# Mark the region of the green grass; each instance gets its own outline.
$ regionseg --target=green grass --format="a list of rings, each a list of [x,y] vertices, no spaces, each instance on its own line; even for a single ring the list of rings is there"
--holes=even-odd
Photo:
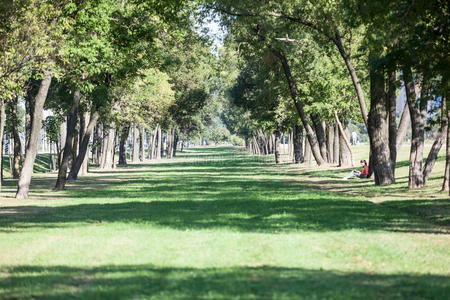
[[[331,299],[365,298],[372,299],[447,299],[450,292],[450,266],[448,218],[449,200],[435,190],[438,174],[431,182],[431,187],[410,199],[401,179],[388,193],[390,187],[376,187],[368,180],[341,180],[346,169],[301,167],[290,164],[274,166],[272,157],[251,157],[232,148],[197,148],[178,154],[178,158],[119,168],[111,172],[103,172],[93,169],[90,175],[70,184],[65,192],[50,192],[56,174],[38,174],[33,181],[31,200],[13,200],[14,180],[8,180],[0,209],[0,298],[31,298],[54,299],[80,298],[97,299]],[[400,164],[399,173],[403,174],[405,167]]]
[[[51,171],[50,164],[50,154],[48,153],[44,153],[40,154],[37,154],[34,166],[34,173],[42,173],[49,172]],[[10,159],[8,155],[4,155],[2,163],[3,163],[3,169],[4,175],[6,178],[11,177]],[[54,155],[56,158],[56,154],[51,154]]]

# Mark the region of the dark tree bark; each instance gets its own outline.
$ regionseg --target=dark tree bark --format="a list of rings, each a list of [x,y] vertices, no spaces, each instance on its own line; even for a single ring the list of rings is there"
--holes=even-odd
[[[14,142],[13,157],[13,168],[11,169],[12,173],[14,179],[18,179],[20,174],[20,164],[22,148],[19,133],[17,113],[18,98],[14,96],[14,98],[10,104],[10,112],[12,127],[11,129]]]
[[[157,142],[156,153],[156,157],[157,159],[161,159],[162,143],[162,132],[161,127],[158,123],[157,134]]]
[[[444,177],[442,190],[448,190],[450,196],[450,126],[447,126],[446,147],[446,165]],[[448,92],[448,90],[446,90],[446,98],[445,96],[446,102],[446,111],[448,123],[450,120],[450,96]]]
[[[370,140],[371,156],[370,168],[374,171],[375,185],[387,185],[395,183],[395,179],[392,171],[389,146],[389,138],[388,113],[385,92],[385,83],[382,69],[377,66],[372,66],[370,72],[370,84],[371,106],[368,119],[368,131]]]
[[[123,126],[120,136],[119,149],[119,160],[118,165],[123,166],[127,165],[127,140],[129,135],[130,127],[130,123],[126,122]]]
[[[69,165],[69,169],[72,169],[75,162],[75,159],[78,154],[78,148],[79,134],[77,126],[76,125],[75,130],[74,128],[75,132],[72,145],[72,153]]]
[[[172,139],[171,130],[168,130],[170,131],[166,133],[166,137],[165,150],[164,148],[166,157],[168,159],[172,158],[171,157],[171,147]]]
[[[431,148],[427,157],[427,159],[423,169],[423,184],[425,185],[427,180],[428,180],[432,170],[434,166],[441,148],[444,143],[446,136],[448,124],[447,114],[446,103],[445,99],[443,99],[441,109],[441,127]]]
[[[40,87],[41,80],[31,79],[26,83],[25,90],[25,145],[25,149],[29,148],[28,147],[29,142],[31,133],[31,127],[33,120],[33,115],[32,113],[34,109],[34,99],[38,91],[39,85]],[[26,156],[26,151],[25,154]]]
[[[279,122],[275,131],[275,147],[274,151],[275,161],[276,164],[279,164],[281,161],[280,145],[281,138],[282,122]]]
[[[426,81],[421,74],[416,81],[413,79],[411,69],[410,67],[404,67],[403,74],[405,81],[407,99],[410,112],[412,133],[410,154],[409,177],[408,188],[413,189],[422,188],[424,185],[422,165],[423,163],[423,155],[424,141],[425,127],[427,108],[427,98],[425,95],[425,87]]]
[[[295,124],[293,128],[293,133],[294,159],[295,164],[299,164],[304,162],[303,151],[303,129],[301,125]]]
[[[176,129],[174,129],[173,134],[173,142],[172,153],[172,157],[175,157],[176,155],[177,147],[179,139],[179,137]]]
[[[139,158],[139,152],[138,141],[139,135],[138,128],[136,124],[134,124],[133,129],[133,143],[132,162],[138,162]]]
[[[327,162],[330,162],[327,160],[328,156],[327,148],[326,135],[325,130],[320,119],[319,115],[315,114],[311,114],[311,119],[313,123],[315,131],[319,145],[322,158]]]
[[[0,148],[0,192],[3,186],[3,160],[4,138],[6,119],[6,112],[5,114],[6,109],[5,108],[6,104],[4,100],[5,99],[0,98]]]
[[[67,118],[67,129],[66,127],[67,136],[66,136],[64,149],[62,161],[59,168],[57,180],[54,190],[62,190],[65,188],[67,172],[71,160],[73,160],[73,141],[76,134],[76,128],[78,116],[78,111],[81,95],[79,90],[76,90],[73,96],[72,105]]]
[[[395,171],[397,155],[397,135],[396,112],[396,71],[390,71],[388,75],[388,85],[387,98],[389,113],[389,144],[391,165],[392,173],[395,179]]]
[[[310,145],[312,153],[316,161],[319,166],[325,164],[325,162],[321,154],[316,135],[309,122],[304,111],[302,102],[297,99],[298,96],[296,83],[293,77],[291,72],[290,67],[286,58],[282,53],[278,51],[272,50],[275,56],[279,58],[282,64],[286,79],[289,87],[290,93],[298,113],[302,122],[304,128],[305,128]]]
[[[82,114],[80,114],[80,126],[79,143],[78,147],[79,151],[78,155],[76,159],[78,159],[78,157],[82,152],[84,136],[86,135],[90,120],[90,116],[89,112],[85,112]],[[88,145],[86,145],[86,149],[82,155],[83,159],[81,166],[77,172],[78,174],[83,176],[87,175],[88,171],[88,153],[87,149]],[[69,179],[76,179],[77,176],[73,177],[72,173],[72,169],[76,169],[76,160],[75,163],[69,174]],[[91,131],[89,134],[89,139],[92,134],[93,127]],[[98,118],[97,116],[97,120],[95,122],[94,127],[97,122]]]
[[[339,130],[337,125],[336,124],[333,128],[334,129],[334,133],[333,152],[333,163],[335,164],[339,164],[340,151],[339,142]]]
[[[107,147],[106,143],[107,145],[109,135],[109,131],[108,131],[106,126],[104,122],[102,122],[102,129],[101,127],[102,133],[101,131],[102,138],[102,142],[100,146],[101,147],[100,154],[99,164],[99,168],[102,169],[104,168],[105,160],[105,152]]]
[[[144,160],[144,144],[145,130],[141,125],[139,128],[139,159],[142,163]]]
[[[98,111],[94,111],[94,112],[90,118],[89,123],[88,123],[82,138],[79,149],[79,152],[75,160],[75,162],[69,174],[68,179],[72,180],[76,180],[78,176],[78,174],[82,166],[86,159],[89,141],[95,126],[97,123],[99,118],[99,114]]]
[[[97,123],[97,124],[94,129],[93,134],[92,153],[92,163],[95,164],[99,164],[99,158],[101,150],[100,151],[101,135],[101,131],[100,124]]]
[[[29,187],[31,182],[31,178],[33,173],[33,168],[36,156],[39,136],[42,125],[43,111],[43,107],[46,100],[52,77],[51,72],[47,70],[44,75],[44,79],[42,81],[38,92],[35,98],[34,104],[33,119],[31,128],[29,144],[26,150],[26,156],[22,168],[18,184],[18,187],[16,195],[16,199],[24,199],[28,198]]]
[[[115,129],[113,141],[112,154],[112,167],[114,170],[117,166],[117,164],[115,162],[116,151],[119,138],[119,132],[116,130]]]

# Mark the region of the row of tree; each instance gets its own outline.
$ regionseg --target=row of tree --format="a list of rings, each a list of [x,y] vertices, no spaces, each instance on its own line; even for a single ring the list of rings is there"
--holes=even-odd
[[[197,6],[184,0],[163,1],[128,0],[66,1],[20,0],[16,1],[1,1],[0,10],[0,136],[4,137],[5,122],[10,123],[14,144],[14,159],[13,176],[19,179],[16,198],[27,198],[42,126],[44,126],[51,142],[56,145],[58,173],[55,190],[63,190],[68,179],[76,180],[78,175],[87,172],[88,152],[92,150],[92,160],[102,168],[113,168],[117,146],[119,150],[119,164],[126,164],[127,141],[129,134],[133,132],[133,150],[133,157],[144,159],[144,142],[147,141],[147,158],[160,158],[162,152],[169,158],[175,155],[176,149],[182,140],[188,140],[209,126],[215,110],[208,102],[214,86],[211,82],[214,72],[214,57],[211,53],[209,42],[197,31],[193,16]],[[24,103],[24,125],[25,145],[20,143],[20,103]],[[43,120],[44,109],[50,111],[52,115]]]
[[[407,1],[395,0],[373,1],[311,0],[289,1],[250,1],[220,0],[207,2],[205,8],[216,11],[228,33],[222,57],[225,62],[233,61],[234,74],[222,79],[228,86],[223,93],[230,106],[225,117],[232,132],[237,132],[258,144],[259,130],[277,135],[293,126],[301,126],[305,132],[312,155],[318,165],[335,162],[337,156],[343,165],[352,160],[346,128],[348,121],[360,122],[370,137],[370,169],[377,185],[395,184],[395,169],[398,149],[403,143],[409,123],[412,129],[409,174],[409,188],[420,188],[425,185],[442,146],[450,136],[447,124],[448,115],[449,65],[449,6],[447,1]],[[424,138],[426,128],[437,128],[436,139],[424,164]],[[407,104],[403,107],[397,107],[397,95],[403,87],[406,91]],[[450,149],[447,141],[447,163],[443,189],[448,189]],[[334,155],[338,151],[343,154]]]

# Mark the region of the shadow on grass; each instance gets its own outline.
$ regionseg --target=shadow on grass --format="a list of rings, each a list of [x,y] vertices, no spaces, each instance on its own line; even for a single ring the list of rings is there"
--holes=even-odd
[[[408,212],[427,219],[436,224],[444,226],[450,226],[450,202],[448,198],[446,199],[420,200],[393,201],[387,201],[382,203],[383,206],[387,206]]]
[[[69,190],[63,193],[47,193],[53,187],[54,179],[44,178],[33,179],[33,192],[43,193],[43,200],[67,198],[67,205],[59,206],[24,205],[3,207],[0,216],[0,232],[11,232],[17,229],[63,227],[81,223],[104,222],[145,223],[155,226],[161,226],[184,230],[189,228],[200,229],[223,228],[246,232],[315,231],[337,231],[350,229],[434,233],[441,233],[445,231],[422,219],[422,215],[407,209],[409,202],[384,205],[374,204],[350,193],[368,183],[364,181],[357,180],[343,184],[338,191],[327,191],[328,187],[333,185],[336,190],[336,180],[328,179],[310,182],[297,182],[289,172],[279,172],[247,157],[242,159],[226,159],[224,167],[209,163],[199,164],[192,162],[174,161],[149,165],[141,171],[130,168],[124,168],[108,174],[97,174],[93,177],[80,178],[76,183],[69,183]],[[444,206],[448,208],[448,201],[442,199],[442,203],[429,201],[418,206],[422,211],[429,207],[430,215],[426,219],[441,225],[448,225],[448,218],[444,217],[436,219],[435,215],[443,211],[436,206]],[[405,187],[393,185],[384,189],[400,189]],[[82,203],[71,202],[70,199],[82,199]],[[219,152],[224,149],[205,148]],[[6,186],[11,188],[12,181],[8,181]],[[444,210],[446,217],[449,210]]]
[[[295,268],[282,268],[265,266],[257,267],[209,268],[202,269],[194,268],[158,268],[151,265],[108,265],[99,267],[83,268],[60,266],[20,266],[3,269],[7,276],[0,279],[0,298],[65,299],[71,298],[90,299],[133,299],[137,298],[168,299],[337,299],[446,299],[449,292],[449,276],[403,274],[388,275],[359,273],[353,273]]]
[[[43,173],[50,172],[50,154],[46,153],[42,154],[37,154],[34,165],[33,170],[34,173]],[[2,161],[4,174],[10,174],[11,171],[10,166],[9,156],[8,155],[4,155]],[[56,156],[56,153],[51,155]]]
[[[33,228],[55,228],[85,224],[105,222],[115,222],[140,224],[173,228],[181,230],[190,229],[218,229],[222,228],[245,232],[268,232],[272,233],[294,231],[313,231],[318,232],[348,230],[352,229],[363,230],[378,230],[408,232],[437,233],[443,233],[433,226],[412,215],[404,213],[398,210],[380,206],[369,202],[322,198],[294,200],[279,200],[275,201],[234,199],[228,195],[221,194],[222,200],[196,201],[172,201],[130,202],[95,204],[82,204],[52,207],[38,206],[26,206],[6,207],[2,209],[4,215],[0,217],[0,232],[13,232],[17,230]]]

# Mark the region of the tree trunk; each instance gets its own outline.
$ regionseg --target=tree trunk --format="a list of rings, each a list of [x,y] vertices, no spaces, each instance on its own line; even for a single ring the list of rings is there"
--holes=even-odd
[[[80,116],[80,121],[82,120],[84,121],[82,123],[80,122],[80,128],[79,149],[79,153],[77,157],[78,160],[78,156],[82,155],[83,159],[81,166],[81,167],[78,172],[81,176],[86,176],[88,172],[88,159],[89,155],[88,148],[88,144],[86,144],[86,150],[81,150],[84,146],[84,142],[83,141],[87,133],[89,137],[88,142],[88,143],[94,129],[93,127],[88,134],[88,128],[89,124],[92,119],[89,114],[88,112],[84,112],[84,114]],[[74,178],[71,178],[72,170],[69,174],[69,179],[76,179],[76,174]],[[95,121],[96,122],[92,125],[95,126],[98,120],[98,116],[97,116]],[[75,161],[75,165],[78,164]],[[75,170],[77,167],[75,166]],[[81,153],[84,152],[84,154]]]
[[[276,164],[279,164],[281,161],[280,145],[281,138],[282,122],[279,122],[275,131],[275,147],[274,151],[275,161]]]
[[[119,133],[118,130],[115,130],[114,135],[113,141],[112,154],[112,167],[114,170],[117,166],[116,161],[115,161],[117,145],[119,137]]]
[[[288,62],[286,58],[282,53],[278,51],[272,50],[275,55],[279,58],[282,64],[286,79],[287,80],[291,96],[301,120],[304,128],[305,128],[311,149],[313,155],[316,161],[319,166],[325,163],[324,159],[322,157],[318,143],[317,138],[308,120],[304,111],[302,102],[297,99],[298,94],[295,80],[292,75]]]
[[[446,165],[443,184],[442,190],[448,190],[450,196],[450,127],[448,124],[447,128],[446,145]],[[447,121],[450,122],[450,96],[447,88],[445,97],[446,101],[446,107]]]
[[[147,159],[152,159],[152,157],[153,151],[152,153],[153,145],[153,132],[148,130],[146,130],[147,138]]]
[[[165,153],[166,157],[168,159],[172,158],[171,157],[171,153],[170,149],[171,149],[172,138],[171,131],[173,130],[168,130],[168,131],[166,134]]]
[[[339,164],[340,151],[339,142],[339,129],[337,125],[335,125],[334,128],[334,133],[333,152],[333,163],[335,164]]]
[[[368,130],[368,115],[364,97],[364,93],[361,87],[359,80],[357,76],[356,71],[350,60],[350,55],[347,54],[343,46],[340,33],[336,28],[335,35],[333,41],[337,47],[345,63],[351,77],[353,85],[355,89],[359,103],[362,116],[365,125]]]
[[[7,131],[6,135],[7,135],[8,146],[8,150],[9,168],[11,172],[13,169],[13,162],[11,149],[13,148],[13,144],[12,146],[13,141],[11,135],[11,133]]]
[[[144,143],[145,131],[144,127],[140,126],[139,129],[139,159],[142,163],[144,161],[144,157],[145,153],[144,148]]]
[[[410,154],[409,177],[408,188],[413,189],[422,188],[424,185],[422,165],[423,161],[424,136],[425,132],[425,127],[427,108],[427,100],[425,96],[425,80],[422,75],[416,80],[413,79],[410,66],[403,69],[403,74],[405,81],[407,99],[410,112],[412,133]]]
[[[69,165],[70,165],[69,169],[72,169],[74,165],[76,156],[78,155],[78,148],[79,134],[77,126],[76,126],[74,130],[76,130],[75,131],[73,139],[72,148],[72,153]]]
[[[295,164],[299,164],[304,162],[303,151],[303,129],[301,125],[295,124],[293,128],[293,133],[294,159]]]
[[[157,134],[157,127],[159,126],[156,126],[152,134],[151,143],[151,148],[149,148],[149,159],[154,159],[156,156],[156,152]]]
[[[427,180],[428,180],[435,163],[438,157],[441,148],[445,140],[447,131],[448,124],[446,104],[446,100],[443,98],[441,106],[441,127],[432,146],[430,150],[425,164],[423,170],[423,184],[425,185]]]
[[[99,158],[100,150],[99,148],[101,131],[100,130],[100,124],[97,124],[94,129],[93,133],[92,154],[92,163],[95,164],[99,164]]]
[[[397,152],[399,151],[404,140],[407,132],[408,127],[410,123],[410,112],[408,104],[408,102],[406,102],[404,106],[399,125],[397,131],[396,144],[396,148]]]
[[[32,84],[31,82],[26,91],[25,98],[25,149],[28,149],[29,140],[30,140],[31,131],[31,127],[33,119],[33,115],[32,112],[34,108],[34,104],[33,102],[35,95],[33,95],[33,91]],[[26,156],[26,151],[25,154]]]
[[[66,116],[64,122],[61,123],[60,128],[59,139],[59,143],[58,162],[58,166],[60,166],[62,162],[63,154],[64,149],[66,140],[67,132],[67,119]]]
[[[133,131],[133,144],[132,161],[133,163],[138,162],[139,158],[139,153],[138,140],[139,136],[138,127],[134,122]]]
[[[80,101],[81,95],[79,90],[75,90],[73,97],[72,106],[67,119],[67,130],[66,128],[67,135],[65,141],[63,156],[58,173],[57,181],[54,190],[64,190],[66,182],[67,171],[69,167],[70,160],[73,160],[73,141],[76,134],[76,129],[78,113],[78,109]]]
[[[90,118],[89,122],[85,129],[85,133],[83,135],[80,145],[79,149],[79,153],[75,160],[75,162],[69,174],[68,179],[75,180],[76,180],[81,167],[86,160],[87,153],[89,141],[95,126],[97,123],[99,118],[99,114],[96,110],[94,112]]]
[[[102,123],[102,129],[101,127],[102,133],[101,132],[102,138],[102,142],[100,146],[101,146],[99,164],[99,168],[102,169],[104,168],[105,160],[105,152],[109,136],[109,131],[105,125],[106,124]]]
[[[395,180],[391,165],[389,145],[388,140],[389,142],[388,113],[385,92],[385,83],[382,69],[380,67],[371,65],[370,74],[370,87],[371,105],[368,120],[368,131],[370,140],[371,158],[370,165],[374,173],[375,181],[375,185],[387,185],[395,183]]]
[[[118,165],[122,166],[126,166],[127,164],[127,140],[129,135],[130,127],[130,123],[126,122],[123,126],[122,131],[120,135],[119,150],[119,160]]]
[[[16,196],[17,199],[24,199],[28,198],[29,187],[31,182],[31,178],[33,173],[33,168],[36,156],[40,131],[42,126],[43,108],[44,104],[46,100],[52,77],[51,72],[49,70],[45,71],[44,78],[41,82],[38,94],[36,95],[34,108],[33,115],[33,119],[31,129],[30,138],[28,146],[26,150],[26,157],[24,162],[22,168],[19,180],[18,185]]]
[[[347,126],[343,127],[342,123],[340,121],[336,109],[334,112],[335,120],[339,130],[340,134],[340,140],[341,166],[344,165],[348,165],[354,166],[354,159],[353,154],[350,143],[347,137],[347,131],[346,133]],[[348,159],[347,154],[349,154],[349,158]],[[350,160],[350,165],[348,162],[348,160]]]
[[[388,75],[388,83],[387,100],[389,111],[389,141],[390,157],[392,173],[395,179],[395,171],[397,155],[397,135],[396,112],[396,71],[390,71]]]
[[[97,129],[97,136],[96,149],[97,147],[96,154],[96,163],[99,164],[100,164],[100,160],[102,153],[101,151],[103,142],[102,135],[102,127],[103,125],[98,124]]]
[[[14,179],[18,179],[20,174],[20,162],[22,149],[21,144],[19,133],[17,113],[18,98],[16,97],[15,96],[10,105],[10,112],[12,127],[12,133],[14,141],[14,146],[13,163],[12,174]]]
[[[3,160],[4,138],[6,119],[5,107],[6,105],[4,99],[0,98],[0,148],[1,146],[0,153],[0,173],[1,171],[0,178],[0,192],[3,186]]]
[[[344,124],[345,128],[343,126],[339,131],[339,162],[338,166],[341,167],[345,167],[354,166],[352,162],[352,158],[351,149],[349,146],[348,137],[348,129],[346,125],[345,126]]]
[[[311,114],[311,118],[312,120],[319,145],[322,158],[327,162],[330,162],[327,160],[328,156],[327,148],[326,135],[325,130],[320,120],[319,115],[315,114]]]
[[[113,165],[112,157],[115,139],[115,123],[113,122],[106,128],[104,128],[104,144],[103,148],[104,148],[102,155],[103,156],[102,161],[102,163],[99,169],[108,170],[112,169],[112,163]]]
[[[161,159],[162,143],[162,132],[161,127],[158,123],[158,128],[157,132],[158,134],[157,140],[156,157],[157,159]]]
[[[174,129],[173,134],[173,144],[172,157],[175,157],[176,156],[177,146],[179,138],[178,134],[176,130],[177,129]]]
[[[253,145],[254,153],[255,155],[259,155],[261,154],[260,152],[260,148],[255,134],[253,134],[252,137]]]
[[[113,154],[114,150],[115,138],[116,134],[115,123],[113,122],[110,129],[109,128],[108,142],[107,144],[108,146],[106,150],[105,157],[105,165],[104,169],[107,170],[111,170],[113,167],[114,161]]]
[[[311,147],[308,139],[305,139],[305,147],[304,162],[310,164],[312,163],[312,160]]]
[[[334,142],[334,129],[333,125],[329,125],[326,127],[327,141],[327,142],[328,161],[333,164],[334,160],[334,150],[333,146]]]

